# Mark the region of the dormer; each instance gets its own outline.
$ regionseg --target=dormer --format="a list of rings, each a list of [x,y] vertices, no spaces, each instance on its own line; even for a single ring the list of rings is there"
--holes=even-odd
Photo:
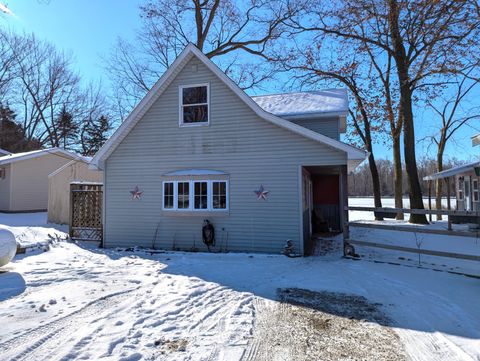
[[[329,90],[287,93],[257,96],[251,98],[261,107],[266,111],[309,129],[327,136],[336,140],[340,140],[340,134],[346,132],[346,117],[348,113],[348,97],[346,89],[327,89]]]

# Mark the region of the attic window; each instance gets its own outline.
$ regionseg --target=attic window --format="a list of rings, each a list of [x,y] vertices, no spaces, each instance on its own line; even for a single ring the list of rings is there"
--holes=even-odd
[[[209,125],[209,84],[196,84],[192,85],[180,86],[179,91],[179,98],[180,102],[179,106],[180,114],[180,126],[199,125]]]

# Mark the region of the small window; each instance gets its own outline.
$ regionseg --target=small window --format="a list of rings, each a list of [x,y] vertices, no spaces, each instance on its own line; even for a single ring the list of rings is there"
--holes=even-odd
[[[203,181],[201,182],[194,182],[194,209],[199,210],[203,209],[204,210],[208,208],[208,183]]]
[[[463,177],[462,177],[458,179],[458,198],[459,200],[463,200],[464,198],[464,181]]]
[[[201,85],[183,86],[180,87],[180,125],[204,125],[209,123],[209,88],[208,84],[199,84]]]
[[[190,205],[189,198],[190,198],[189,194],[190,194],[189,190],[190,184],[189,182],[178,182],[178,203],[177,208],[180,209],[189,209]]]
[[[172,182],[165,182],[164,185],[164,208],[167,209],[173,209],[174,207],[174,183]]]
[[[0,179],[5,179],[6,175],[6,171],[5,168],[0,168]]]
[[[473,194],[473,201],[475,202],[479,202],[479,188],[478,179],[474,179],[472,182]]]
[[[227,183],[223,181],[221,182],[217,181],[213,181],[215,182],[212,182],[213,188],[213,209],[226,209],[227,207]]]

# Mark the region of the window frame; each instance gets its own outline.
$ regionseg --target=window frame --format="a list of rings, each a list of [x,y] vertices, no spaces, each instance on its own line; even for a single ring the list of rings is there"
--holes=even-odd
[[[229,202],[229,179],[176,179],[174,180],[164,180],[162,183],[162,193],[161,197],[162,207],[162,211],[177,213],[199,213],[203,212],[214,213],[222,213],[229,212],[230,203]],[[225,201],[226,208],[213,208],[213,183],[225,183],[225,191],[226,203]],[[207,208],[205,209],[195,208],[195,183],[207,183]],[[178,183],[189,183],[189,208],[178,208]],[[165,208],[165,183],[173,183],[173,208]]]
[[[458,200],[460,201],[464,201],[464,183],[465,181],[463,177],[459,177],[458,180],[457,188]]]
[[[202,126],[210,126],[210,83],[199,83],[197,84],[188,84],[179,86],[179,108],[178,106],[179,112],[179,127]],[[203,122],[185,123],[183,118],[184,114],[183,110],[185,106],[200,106],[205,104],[207,107],[207,122]],[[207,87],[207,103],[200,103],[184,105],[183,102],[183,89],[194,88],[197,87]]]
[[[479,186],[479,182],[478,178],[473,178],[472,181],[472,201],[476,203],[480,202]]]

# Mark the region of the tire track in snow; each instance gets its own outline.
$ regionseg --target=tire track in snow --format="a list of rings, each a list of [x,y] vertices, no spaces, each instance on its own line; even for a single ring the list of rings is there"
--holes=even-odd
[[[111,306],[128,297],[130,293],[139,288],[134,288],[113,293],[99,298],[89,303],[81,308],[61,318],[12,338],[0,344],[0,355],[6,359],[14,361],[21,360],[40,360],[43,354],[42,350],[46,348],[52,350],[56,349],[52,344],[61,345],[71,337],[74,332],[78,322],[85,323],[86,318],[93,317],[98,320],[101,313],[107,310],[111,311]]]

